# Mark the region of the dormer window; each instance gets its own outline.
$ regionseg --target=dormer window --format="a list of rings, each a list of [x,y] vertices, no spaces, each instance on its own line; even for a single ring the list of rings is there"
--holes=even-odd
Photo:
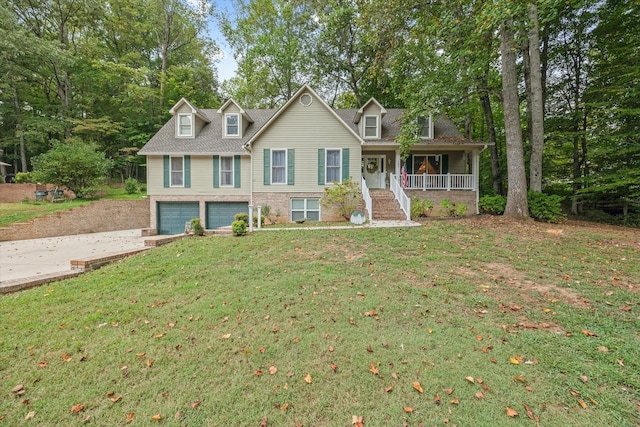
[[[418,127],[418,137],[423,138],[433,138],[432,133],[431,119],[430,115],[425,117],[421,117],[417,119]]]
[[[193,114],[178,114],[178,120],[177,137],[194,137],[193,130]]]
[[[235,137],[240,136],[239,127],[239,114],[225,114],[225,136],[230,137]]]
[[[364,125],[364,138],[378,138],[378,116],[365,116]]]

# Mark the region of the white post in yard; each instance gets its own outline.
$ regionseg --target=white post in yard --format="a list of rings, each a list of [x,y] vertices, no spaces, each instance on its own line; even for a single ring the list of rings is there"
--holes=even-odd
[[[258,206],[257,209],[258,209],[257,220],[257,225],[258,229],[261,229],[261,206]]]
[[[253,230],[253,205],[249,204],[251,205],[248,205],[249,212],[248,213],[249,231],[250,232],[254,231]]]

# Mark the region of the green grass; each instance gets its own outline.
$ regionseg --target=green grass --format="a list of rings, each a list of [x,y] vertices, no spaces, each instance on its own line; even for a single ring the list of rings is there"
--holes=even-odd
[[[52,203],[48,201],[38,202],[33,201],[29,202],[15,203],[0,203],[0,227],[5,227],[12,223],[17,223],[28,222],[34,218],[70,209],[89,204],[91,200],[82,200],[74,199],[59,203]],[[145,196],[146,192],[139,192],[132,194],[128,194],[122,185],[110,185],[99,188],[99,194],[100,198],[107,199],[115,199],[138,200]]]
[[[24,223],[34,218],[47,215],[53,213],[70,209],[89,204],[89,201],[75,200],[60,203],[40,202],[6,203],[0,203],[0,227],[5,227],[12,223]]]
[[[6,425],[21,425],[30,411],[37,425],[76,425],[85,420],[97,425],[125,425],[127,414],[135,414],[132,425],[258,426],[265,417],[269,426],[351,426],[352,415],[363,416],[366,426],[437,425],[490,426],[537,425],[526,416],[526,404],[543,426],[634,426],[640,424],[640,307],[638,296],[640,233],[634,230],[561,224],[562,234],[549,233],[547,224],[519,224],[490,218],[431,222],[420,228],[256,232],[243,238],[225,237],[186,238],[67,281],[0,297],[0,394],[0,414]],[[26,393],[18,397],[10,389],[21,383]],[[520,416],[509,419],[505,408],[514,408]],[[416,392],[412,383],[419,382],[425,393]],[[76,403],[84,406],[77,414],[70,410]],[[122,396],[115,404],[107,395]]]

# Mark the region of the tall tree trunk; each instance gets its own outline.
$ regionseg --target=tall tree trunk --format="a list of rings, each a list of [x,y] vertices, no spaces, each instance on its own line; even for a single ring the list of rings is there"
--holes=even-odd
[[[27,172],[27,165],[26,150],[24,138],[24,134],[22,114],[22,110],[20,105],[19,94],[14,80],[13,89],[14,99],[14,103],[16,118],[15,133],[19,140],[20,153],[21,167],[21,172]]]
[[[530,160],[530,177],[529,184],[531,190],[540,192],[542,189],[542,173],[544,138],[544,116],[543,93],[541,70],[540,48],[539,39],[539,27],[536,3],[532,2],[529,7],[529,23],[530,27],[528,33],[529,45],[530,85],[531,91],[530,96],[531,116],[530,147],[531,145]]]
[[[488,132],[488,140],[492,145],[490,146],[492,178],[494,193],[497,195],[504,195],[504,189],[499,166],[499,154],[497,144],[495,128],[492,109],[488,92],[482,92],[480,99],[484,114]]]
[[[504,215],[517,218],[528,218],[527,188],[522,139],[522,131],[520,121],[515,49],[514,38],[510,22],[504,22],[500,28],[501,41],[500,46],[503,94],[503,105],[506,140],[507,168],[508,172],[508,185],[507,202]]]

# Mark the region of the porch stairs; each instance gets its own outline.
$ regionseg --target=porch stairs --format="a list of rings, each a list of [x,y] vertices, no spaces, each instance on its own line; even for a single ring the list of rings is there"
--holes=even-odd
[[[371,189],[370,194],[372,199],[373,221],[401,221],[406,220],[406,216],[397,200],[396,201],[394,195],[390,190],[376,189]]]

